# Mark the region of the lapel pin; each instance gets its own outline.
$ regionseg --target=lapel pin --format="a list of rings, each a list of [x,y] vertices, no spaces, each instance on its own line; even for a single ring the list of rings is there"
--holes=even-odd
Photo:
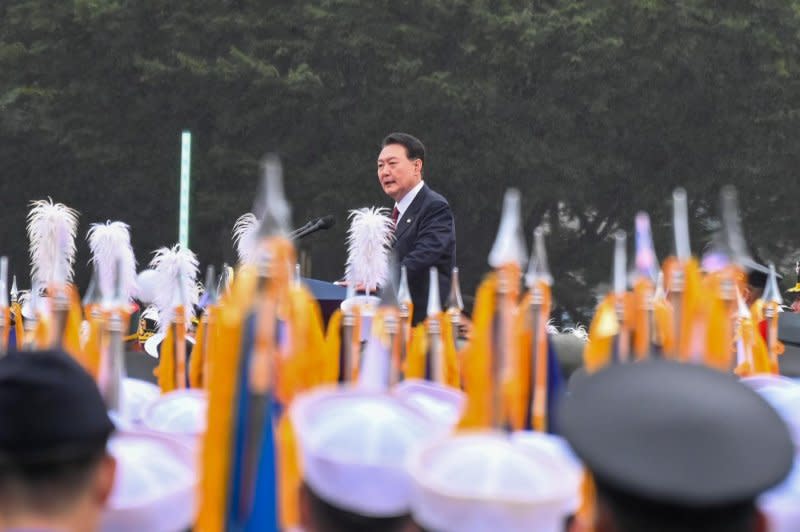
[[[407,218],[406,221],[406,223],[410,223],[411,222],[411,218]]]

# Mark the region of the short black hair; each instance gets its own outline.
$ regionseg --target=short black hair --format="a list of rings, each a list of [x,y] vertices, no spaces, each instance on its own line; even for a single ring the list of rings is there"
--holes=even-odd
[[[96,382],[70,355],[59,349],[34,352],[11,352],[0,358],[0,511],[53,515],[69,508],[85,491],[102,461],[107,456],[106,445],[114,429]]]
[[[394,132],[386,136],[382,143],[383,147],[393,144],[398,144],[404,146],[406,150],[407,157],[412,160],[415,159],[420,159],[423,163],[424,168],[425,156],[425,148],[422,142],[417,138],[409,134],[401,132]]]
[[[616,489],[596,478],[598,503],[605,505],[610,512],[617,531],[622,532],[639,532],[645,530],[649,532],[752,532],[755,528],[758,518],[754,500],[709,507],[692,507],[661,503],[626,493]]]
[[[107,438],[91,442],[86,442],[83,449],[78,453],[34,463],[7,464],[0,469],[0,513],[30,513],[38,515],[56,515],[68,509],[86,492],[94,475],[107,453]]]
[[[339,508],[322,499],[304,482],[300,487],[309,502],[311,517],[318,532],[400,532],[410,521],[410,515],[406,514],[389,517],[368,517]]]

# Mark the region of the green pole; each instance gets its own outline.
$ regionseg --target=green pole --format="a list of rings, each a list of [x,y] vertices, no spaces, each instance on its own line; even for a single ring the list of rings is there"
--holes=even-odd
[[[181,138],[181,159],[180,182],[179,213],[179,242],[182,249],[188,249],[189,241],[189,222],[190,200],[190,177],[191,155],[191,133],[183,130]]]

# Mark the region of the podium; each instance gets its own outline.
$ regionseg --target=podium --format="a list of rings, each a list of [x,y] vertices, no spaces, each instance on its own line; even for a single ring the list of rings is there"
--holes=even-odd
[[[319,303],[324,323],[326,327],[329,320],[332,315],[339,307],[341,303],[346,297],[347,288],[335,284],[315,279],[302,277],[301,279],[317,301]]]

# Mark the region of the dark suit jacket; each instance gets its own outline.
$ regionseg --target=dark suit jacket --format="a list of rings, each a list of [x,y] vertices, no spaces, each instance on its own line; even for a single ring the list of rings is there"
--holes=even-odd
[[[407,210],[397,222],[393,247],[399,264],[406,266],[410,291],[414,307],[413,324],[417,324],[426,318],[428,300],[429,268],[434,265],[438,271],[440,297],[443,308],[449,294],[451,275],[456,259],[456,238],[453,214],[446,199],[424,184]]]

